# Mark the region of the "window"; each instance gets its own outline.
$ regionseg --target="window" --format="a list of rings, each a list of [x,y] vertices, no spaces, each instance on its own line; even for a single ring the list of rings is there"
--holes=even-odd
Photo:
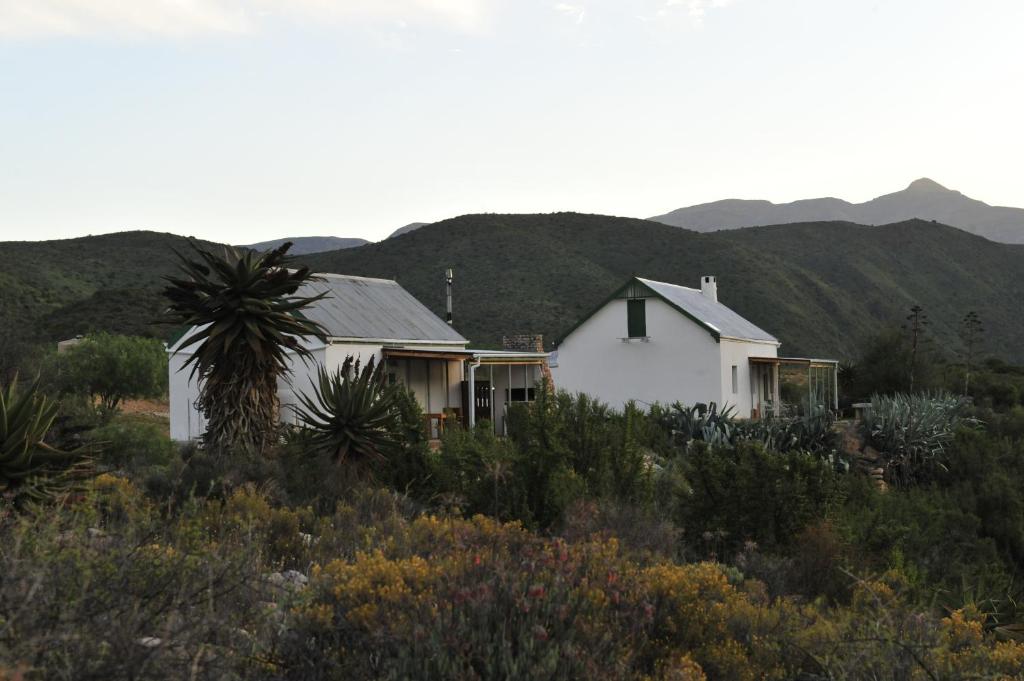
[[[739,383],[738,378],[738,365],[732,365],[731,369],[732,387],[732,394],[738,394]]]
[[[631,338],[641,338],[647,336],[645,312],[645,299],[627,299],[627,318],[628,336]]]

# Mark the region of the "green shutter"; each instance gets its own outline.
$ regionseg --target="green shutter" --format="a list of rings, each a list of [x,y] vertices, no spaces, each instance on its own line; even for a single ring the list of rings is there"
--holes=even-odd
[[[627,301],[627,316],[628,336],[632,338],[643,337],[647,336],[646,326],[645,305],[645,299],[631,299]]]

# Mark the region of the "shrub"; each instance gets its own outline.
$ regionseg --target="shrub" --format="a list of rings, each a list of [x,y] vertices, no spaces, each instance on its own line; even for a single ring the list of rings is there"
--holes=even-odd
[[[124,419],[119,419],[94,430],[89,433],[89,440],[100,445],[97,460],[99,465],[113,469],[129,470],[138,472],[154,467],[166,467],[171,463],[177,452],[177,447],[169,438],[162,427],[157,424]]]
[[[825,518],[828,512],[842,502],[846,481],[829,462],[811,454],[796,452],[781,454],[766,451],[759,443],[741,442],[733,447],[711,447],[700,442],[682,457],[683,470],[692,491],[683,490],[677,499],[679,519],[689,541],[703,550],[718,556],[731,555],[746,542],[753,541],[767,551],[785,546],[806,527]]]

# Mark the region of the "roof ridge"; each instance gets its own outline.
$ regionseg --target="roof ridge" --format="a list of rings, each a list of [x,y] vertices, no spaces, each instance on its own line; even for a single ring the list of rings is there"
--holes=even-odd
[[[316,272],[313,276],[329,279],[337,279],[361,281],[379,282],[397,285],[399,284],[396,280],[380,278],[326,272]]]
[[[637,276],[636,279],[637,279],[646,283],[652,283],[661,285],[670,286],[688,291],[701,293],[700,289],[695,288],[673,283],[656,280],[648,279]],[[712,301],[717,303],[720,301]]]

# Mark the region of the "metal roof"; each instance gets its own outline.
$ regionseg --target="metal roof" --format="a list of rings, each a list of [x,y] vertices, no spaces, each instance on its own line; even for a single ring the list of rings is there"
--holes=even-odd
[[[327,292],[327,296],[301,311],[305,317],[324,326],[329,337],[341,339],[367,339],[397,341],[426,341],[465,344],[469,342],[396,282],[391,280],[332,274],[317,274],[323,280],[305,283],[297,292],[296,296],[312,296]]]
[[[775,337],[755,325],[721,303],[710,299],[699,290],[678,285],[650,280],[637,277],[636,279],[668,303],[707,328],[719,337],[763,342],[780,343]]]

